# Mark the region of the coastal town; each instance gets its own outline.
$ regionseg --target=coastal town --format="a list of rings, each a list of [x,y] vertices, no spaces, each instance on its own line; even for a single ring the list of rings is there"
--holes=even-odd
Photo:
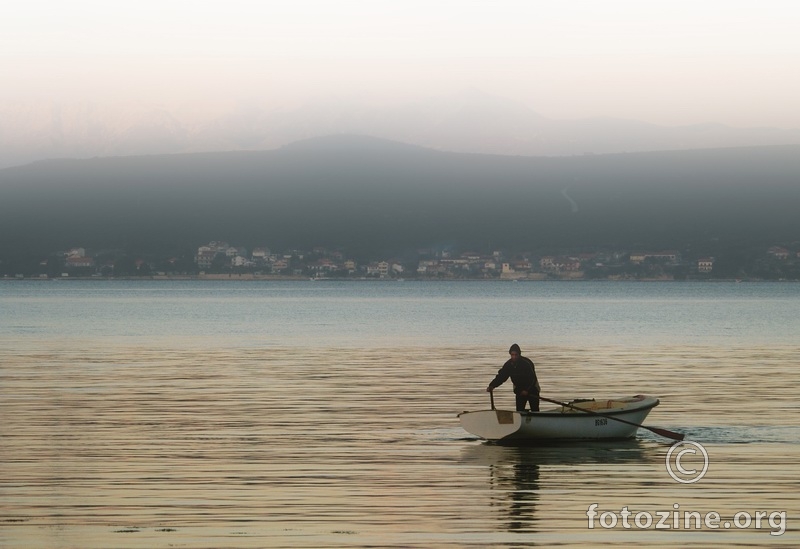
[[[155,279],[199,278],[203,279],[396,280],[564,280],[700,280],[719,279],[800,280],[800,245],[789,247],[775,245],[758,250],[736,263],[705,255],[694,257],[678,250],[632,251],[605,250],[545,255],[526,252],[491,252],[457,251],[447,248],[415,250],[413,254],[358,262],[340,249],[318,247],[308,250],[275,251],[265,247],[246,248],[223,241],[211,241],[182,256],[154,257],[145,254],[133,255],[113,250],[94,251],[79,247],[55,253],[23,268],[0,259],[0,267],[3,279],[98,278],[144,277]]]

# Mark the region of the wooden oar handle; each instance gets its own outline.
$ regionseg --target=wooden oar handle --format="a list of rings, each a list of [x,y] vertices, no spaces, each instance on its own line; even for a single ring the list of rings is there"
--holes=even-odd
[[[490,397],[491,409],[495,411],[495,407],[493,395],[493,391],[489,391]]]

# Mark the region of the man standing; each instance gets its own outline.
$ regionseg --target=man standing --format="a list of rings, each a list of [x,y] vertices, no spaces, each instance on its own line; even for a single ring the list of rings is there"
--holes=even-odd
[[[486,391],[491,392],[511,377],[516,398],[516,411],[525,411],[525,406],[529,401],[531,411],[539,412],[539,395],[540,389],[536,375],[534,363],[529,359],[521,355],[520,347],[515,343],[509,348],[510,359],[502,366],[497,375],[490,383]]]

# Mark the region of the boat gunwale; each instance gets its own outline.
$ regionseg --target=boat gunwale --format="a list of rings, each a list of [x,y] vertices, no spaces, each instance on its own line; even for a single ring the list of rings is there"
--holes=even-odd
[[[458,414],[457,418],[464,414],[485,412],[489,411],[494,412],[502,412],[517,413],[523,416],[544,417],[579,418],[596,415],[605,416],[624,415],[654,408],[660,404],[660,400],[655,397],[651,397],[655,401],[634,408],[620,409],[613,409],[607,412],[602,412],[580,408],[575,406],[576,410],[568,412],[558,411],[539,411],[535,412],[527,410],[523,411],[496,409],[485,410],[465,411]]]

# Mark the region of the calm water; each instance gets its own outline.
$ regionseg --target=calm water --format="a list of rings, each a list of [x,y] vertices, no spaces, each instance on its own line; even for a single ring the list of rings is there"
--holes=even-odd
[[[0,547],[328,547],[733,546],[800,545],[800,433],[796,393],[800,383],[800,284],[564,283],[421,283],[17,281],[0,283]],[[489,407],[485,388],[514,341],[536,362],[544,396],[559,399],[651,393],[662,400],[645,423],[684,433],[709,451],[707,475],[695,484],[679,484],[668,475],[664,460],[672,442],[643,429],[635,441],[540,447],[506,447],[482,443],[459,428],[457,412]],[[668,529],[636,528],[634,514],[681,513],[681,523]],[[683,512],[716,513],[730,528],[684,527]],[[593,504],[618,526],[589,528],[587,509]],[[499,407],[514,406],[509,386],[495,394]],[[622,508],[630,510],[629,529],[622,526]],[[760,530],[753,525],[758,512],[764,513]],[[754,520],[745,529],[743,514],[748,512]]]

